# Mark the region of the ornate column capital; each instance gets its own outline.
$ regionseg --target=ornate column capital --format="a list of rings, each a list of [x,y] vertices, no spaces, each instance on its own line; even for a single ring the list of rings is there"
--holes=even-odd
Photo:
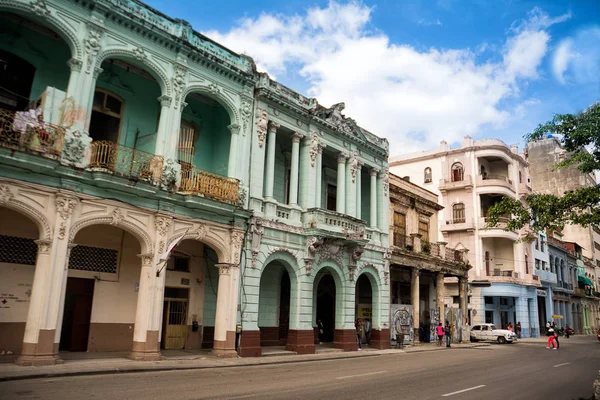
[[[231,124],[229,125],[228,126],[229,131],[230,129],[231,134],[238,134],[240,131],[240,125],[236,124]]]
[[[340,164],[345,164],[347,160],[349,157],[349,155],[345,153],[340,153],[338,154],[337,163]]]
[[[299,143],[302,138],[304,138],[304,134],[298,132],[294,132],[292,137],[292,141],[295,143]]]
[[[56,210],[57,212],[63,220],[67,220],[72,214],[74,209],[77,204],[77,200],[78,199],[66,196],[58,195],[55,201]]]
[[[234,265],[227,263],[218,263],[220,264],[215,264],[215,268],[216,266],[219,270],[219,275],[229,275],[230,273],[230,268]]]
[[[375,177],[380,173],[380,169],[376,168],[372,167],[374,168],[371,168],[370,172],[370,176],[375,176]]]
[[[37,244],[38,248],[38,254],[49,254],[51,249],[52,241],[50,240],[35,240],[34,242]]]
[[[268,132],[271,133],[276,133],[279,128],[280,128],[280,124],[273,121],[270,121],[268,127]]]
[[[142,267],[152,267],[153,259],[153,254],[149,253],[145,253],[147,254],[139,254],[138,257],[140,257],[142,261]]]
[[[172,99],[170,96],[164,95],[162,95],[157,98],[161,105],[161,107],[170,107],[172,103]]]
[[[323,143],[319,143],[318,147],[317,148],[318,153],[321,154],[323,153],[323,149],[327,147],[327,145]]]
[[[82,68],[83,64],[84,63],[80,60],[75,58],[72,58],[67,61],[67,64],[71,70],[72,71],[76,72],[80,72]]]
[[[172,222],[172,218],[171,217],[163,216],[159,216],[161,215],[155,217],[155,226],[157,233],[161,236],[165,236],[167,233],[170,227]]]
[[[411,273],[411,274],[413,278],[418,277],[421,275],[421,271],[420,269],[415,267],[416,268],[412,268]]]

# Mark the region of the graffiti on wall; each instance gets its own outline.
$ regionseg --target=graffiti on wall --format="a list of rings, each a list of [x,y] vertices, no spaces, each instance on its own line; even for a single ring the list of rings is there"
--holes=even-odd
[[[395,341],[399,335],[404,335],[404,343],[411,342],[414,340],[414,333],[413,326],[414,322],[412,305],[394,304],[390,304],[390,336],[392,341]]]

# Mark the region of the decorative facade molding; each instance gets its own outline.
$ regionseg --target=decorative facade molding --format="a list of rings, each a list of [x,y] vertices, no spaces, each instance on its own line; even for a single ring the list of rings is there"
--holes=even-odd
[[[158,216],[156,217],[155,218],[155,227],[159,235],[164,237],[167,234],[172,222],[172,218],[170,217]]]
[[[294,132],[292,136],[292,141],[295,143],[299,143],[300,141],[304,136],[303,134],[298,132]]]
[[[389,192],[389,168],[386,167],[383,171],[383,178],[382,176],[383,182],[383,188],[384,196],[387,196]]]
[[[123,213],[120,208],[115,208],[112,213],[111,216],[111,220],[110,225],[120,225],[123,221],[125,217]]]
[[[358,153],[359,152],[356,151],[352,152],[349,158],[349,163],[351,174],[352,179],[352,183],[356,183],[356,179],[357,173],[360,167],[360,162],[358,159]]]
[[[9,186],[5,185],[0,185],[0,205],[6,204],[14,198],[14,194],[11,190]]]
[[[84,42],[85,46],[85,50],[87,58],[86,73],[90,74],[92,71],[92,67],[95,65],[94,60],[98,54],[101,48],[101,36],[102,32],[93,25],[88,25],[89,27],[88,33],[87,37]]]
[[[273,220],[261,219],[264,227],[274,229],[291,233],[300,234],[304,234],[304,229],[299,227],[295,227],[279,221],[277,220]]]
[[[174,74],[172,79],[172,83],[175,100],[175,104],[178,105],[186,99],[181,97],[186,83],[186,69],[178,65],[176,65],[174,69]]]
[[[251,266],[255,267],[260,249],[262,238],[264,234],[264,229],[262,224],[262,220],[258,219],[252,219],[250,222],[249,232],[251,236],[251,255],[252,259]]]
[[[44,0],[35,0],[30,3],[31,8],[34,13],[40,17],[47,17],[50,15],[50,11],[47,6]]]
[[[157,98],[162,108],[163,107],[170,107],[172,103],[172,99],[170,96],[164,95],[162,95]]]
[[[230,237],[230,242],[233,251],[232,262],[236,264],[239,263],[241,251],[243,245],[244,239],[244,232],[238,231],[232,231]]]
[[[133,50],[133,55],[135,59],[139,61],[144,62],[148,59],[148,56],[145,51],[140,45]]]
[[[242,133],[244,137],[246,134],[247,128],[250,121],[251,116],[252,112],[251,105],[251,101],[244,99],[246,100],[243,100],[240,108],[240,112],[242,125]]]
[[[315,164],[319,150],[320,144],[319,140],[318,135],[316,132],[312,132],[310,135],[309,154],[311,162],[311,167],[315,167]]]
[[[52,241],[50,240],[35,240],[34,242],[37,244],[38,248],[38,254],[49,254],[51,249]]]
[[[72,214],[77,204],[77,199],[70,197],[61,196],[57,196],[55,202],[56,211],[63,220],[67,220]]]
[[[195,240],[201,241],[205,238],[208,233],[209,229],[205,224],[200,223],[198,227],[193,233],[194,237],[197,239]]]

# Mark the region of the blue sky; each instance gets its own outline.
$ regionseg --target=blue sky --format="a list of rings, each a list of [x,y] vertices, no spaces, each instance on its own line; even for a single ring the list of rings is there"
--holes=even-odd
[[[343,100],[346,104],[345,114],[373,133],[389,138],[392,155],[435,147],[442,139],[455,144],[468,134],[475,138],[493,137],[523,146],[522,136],[556,113],[576,112],[600,99],[600,0],[561,1],[414,0],[348,1],[245,1],[223,0],[216,2],[149,0],[148,4],[171,16],[187,20],[196,29],[235,51],[253,56],[260,70],[269,73],[279,81],[304,94],[317,97],[325,107]]]

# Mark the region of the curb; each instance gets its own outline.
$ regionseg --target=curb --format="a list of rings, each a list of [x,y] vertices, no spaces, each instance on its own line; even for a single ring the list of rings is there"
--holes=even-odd
[[[25,375],[15,376],[0,376],[0,382],[16,381],[33,379],[50,378],[58,378],[70,376],[83,376],[106,375],[149,372],[161,372],[210,369],[245,367],[252,367],[270,365],[311,362],[336,360],[353,358],[374,357],[414,353],[431,352],[449,349],[445,348],[437,349],[431,350],[399,350],[396,352],[389,352],[383,353],[378,351],[371,354],[350,352],[345,355],[339,355],[334,357],[328,356],[306,359],[300,359],[293,357],[286,359],[277,360],[254,363],[246,363],[222,365],[197,365],[175,366],[158,366],[154,368],[133,367],[129,368],[100,369],[89,371],[60,371],[55,372],[51,371]],[[468,349],[476,347],[486,347],[490,344],[481,344],[469,347],[457,347],[454,349]]]

